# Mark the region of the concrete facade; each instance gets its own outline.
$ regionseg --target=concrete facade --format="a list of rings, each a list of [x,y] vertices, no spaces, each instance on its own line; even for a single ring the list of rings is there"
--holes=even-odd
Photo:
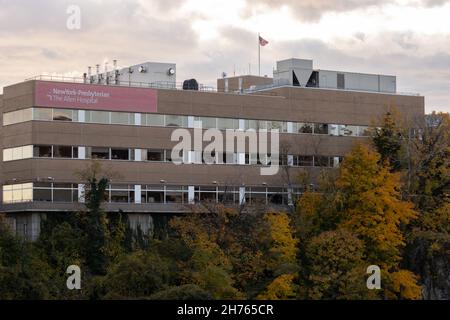
[[[384,114],[394,107],[406,120],[424,115],[424,97],[418,96],[343,90],[333,90],[287,86],[274,87],[247,94],[234,93],[236,85],[239,92],[239,77],[229,79],[229,92],[210,92],[157,89],[157,114],[186,116],[189,123],[195,117],[217,117],[233,119],[240,125],[249,119],[285,122],[287,126],[286,132],[280,133],[280,145],[290,145],[288,161],[295,155],[322,155],[344,157],[356,142],[366,141],[368,137],[325,134],[301,134],[291,132],[295,123],[326,123],[331,125],[378,126]],[[34,156],[30,158],[11,161],[0,161],[0,183],[4,186],[33,182],[34,186],[45,181],[54,185],[60,183],[83,184],[76,172],[86,167],[90,161],[83,158],[81,150],[87,146],[111,148],[128,148],[133,151],[135,156],[143,150],[160,149],[170,150],[176,143],[169,140],[174,128],[161,126],[87,123],[82,121],[46,121],[34,120],[4,125],[3,114],[29,108],[38,108],[35,95],[36,80],[16,84],[4,88],[4,94],[0,96],[0,142],[2,149],[31,145],[76,146],[78,153],[77,158],[43,158]],[[129,197],[135,197],[126,203],[112,202],[105,205],[107,211],[122,210],[130,215],[130,224],[135,227],[139,226],[144,232],[150,232],[154,222],[149,214],[170,214],[188,212],[187,206],[201,189],[235,187],[236,197],[245,198],[248,187],[260,188],[264,186],[269,200],[269,187],[280,188],[293,188],[287,185],[284,169],[274,176],[261,176],[260,165],[238,163],[234,165],[224,164],[188,164],[176,165],[168,161],[139,161],[131,160],[100,160],[106,168],[120,173],[121,178],[113,183],[130,185]],[[0,210],[7,214],[17,233],[31,240],[38,239],[40,220],[44,215],[76,211],[84,206],[79,201],[63,202],[43,201],[5,202],[2,193],[0,197]],[[181,203],[153,202],[137,196],[146,185],[183,186],[185,194]],[[312,179],[324,168],[309,166],[292,166],[289,171],[293,178],[305,170],[310,172]],[[247,88],[253,85],[267,84],[273,79],[261,77],[243,77],[242,86]],[[224,79],[218,79],[218,91],[225,91]],[[135,119],[140,119],[144,114],[135,113]],[[187,130],[193,130],[191,124],[186,124]],[[164,188],[164,197],[171,193]]]

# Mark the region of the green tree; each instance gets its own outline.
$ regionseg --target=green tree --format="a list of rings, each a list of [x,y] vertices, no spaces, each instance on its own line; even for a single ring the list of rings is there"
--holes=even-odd
[[[307,284],[306,297],[312,299],[367,299],[376,298],[372,291],[369,291],[366,286],[366,273],[367,263],[364,258],[364,242],[347,230],[339,229],[335,231],[326,231],[312,238],[309,242],[306,249],[306,258],[308,262],[307,275]]]

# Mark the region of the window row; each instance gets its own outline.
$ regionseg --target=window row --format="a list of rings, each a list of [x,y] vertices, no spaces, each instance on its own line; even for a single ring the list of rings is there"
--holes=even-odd
[[[82,147],[84,156],[83,159],[91,159],[136,161],[161,162],[172,162],[172,151],[168,149],[142,149],[120,148],[98,147]],[[3,152],[3,161],[8,161],[32,158],[60,158],[79,159],[79,147],[72,146],[40,145],[26,146],[4,149]],[[189,151],[188,154],[182,156],[184,163],[205,164],[231,164],[254,165],[271,165],[272,163],[270,154],[263,157],[261,155],[250,153],[224,153],[221,155],[213,153],[209,154],[199,151]],[[297,166],[301,167],[305,166],[316,167],[337,167],[343,160],[343,156],[311,155],[286,155],[280,155],[279,163],[282,165]]]
[[[274,204],[285,205],[289,204],[289,194],[288,189],[280,187],[245,187],[223,186],[195,186],[191,189],[187,186],[143,185],[137,189],[135,185],[121,184],[110,184],[107,189],[106,201],[110,203],[156,203],[165,204],[176,203],[180,204],[197,203],[217,202],[238,204],[245,199],[245,202],[249,204]],[[78,184],[66,183],[36,182],[3,186],[3,203],[15,203],[36,201],[37,202],[61,202],[65,203],[82,202],[83,192],[79,190]],[[296,196],[300,194],[300,189],[294,189],[293,192]]]
[[[83,110],[49,108],[30,108],[3,114],[3,126],[32,120],[51,121],[68,121],[107,124],[137,125],[146,126],[177,127],[193,128],[201,126],[205,129],[215,128],[223,130],[230,129],[241,129],[266,130],[277,129],[283,133],[316,134],[343,136],[369,136],[369,127],[365,126],[336,124],[296,122],[242,119],[195,116],[157,114],[153,113],[138,113]]]

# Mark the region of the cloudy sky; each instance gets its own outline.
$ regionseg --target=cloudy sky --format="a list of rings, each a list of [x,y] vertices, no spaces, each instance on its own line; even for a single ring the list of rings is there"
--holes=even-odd
[[[173,62],[177,64],[178,81],[195,76],[201,83],[213,85],[222,72],[241,74],[257,73],[257,32],[270,42],[263,48],[261,53],[262,73],[271,76],[275,61],[292,57],[313,59],[315,68],[397,75],[398,91],[419,93],[425,96],[427,113],[433,110],[450,112],[450,1],[437,0],[260,0],[69,0],[0,0],[0,87],[40,74],[79,76],[87,70],[87,66],[117,59],[121,67],[146,61]],[[73,30],[67,29],[67,7],[77,5],[81,11],[81,29]]]

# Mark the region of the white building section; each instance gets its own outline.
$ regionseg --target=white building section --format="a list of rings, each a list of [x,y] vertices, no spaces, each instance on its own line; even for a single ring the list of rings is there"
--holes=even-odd
[[[388,75],[367,74],[359,73],[334,71],[317,69],[313,69],[313,60],[301,59],[290,59],[277,61],[277,68],[273,73],[274,86],[280,86],[287,85],[304,87],[349,90],[391,93],[396,93],[396,77]]]

